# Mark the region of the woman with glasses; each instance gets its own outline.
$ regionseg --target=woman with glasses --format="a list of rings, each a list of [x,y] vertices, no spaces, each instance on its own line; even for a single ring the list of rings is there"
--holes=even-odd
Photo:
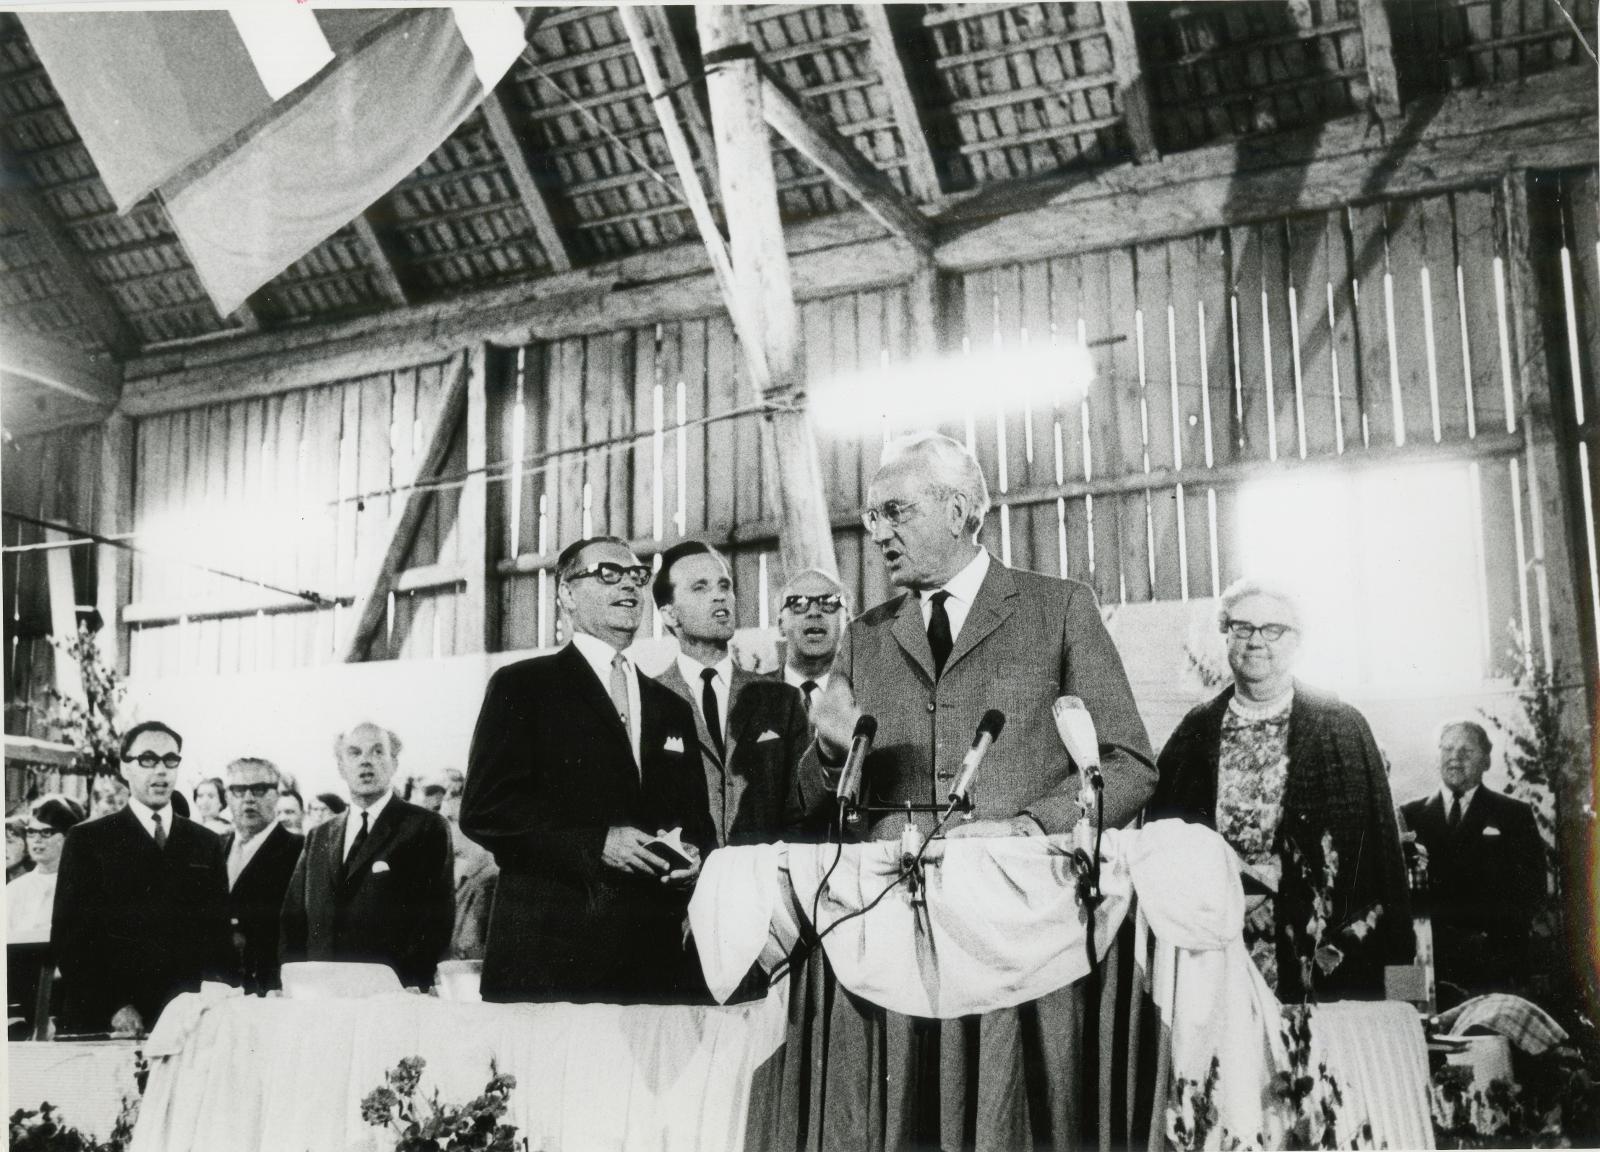
[[[84,820],[83,809],[74,801],[62,795],[50,795],[36,801],[27,820],[26,833],[29,852],[34,862],[34,869],[9,883],[6,890],[8,943],[44,943],[49,939],[58,870],[67,830]]]
[[[1257,965],[1283,1002],[1350,997],[1377,998],[1384,994],[1384,965],[1409,962],[1412,952],[1408,890],[1386,769],[1368,724],[1356,709],[1295,679],[1294,668],[1301,640],[1301,617],[1291,592],[1248,578],[1231,585],[1222,596],[1219,619],[1234,683],[1182,719],[1158,759],[1160,778],[1147,818],[1175,817],[1213,827],[1235,848],[1241,860],[1246,898],[1245,940]]]

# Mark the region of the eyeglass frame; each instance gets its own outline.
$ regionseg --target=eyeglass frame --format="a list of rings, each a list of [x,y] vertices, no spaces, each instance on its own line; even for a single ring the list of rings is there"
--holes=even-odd
[[[1230,619],[1222,624],[1221,631],[1232,638],[1248,643],[1258,633],[1267,643],[1276,643],[1289,633],[1297,630],[1294,625],[1275,623],[1257,625],[1244,621],[1236,621]],[[1245,629],[1242,635],[1235,630],[1236,628]],[[1276,630],[1276,634],[1267,630]]]
[[[280,784],[273,782],[260,782],[251,784],[236,784],[225,785],[225,790],[230,797],[235,800],[244,799],[247,795],[258,799],[265,798],[269,792],[280,790]]]
[[[652,569],[647,565],[619,565],[609,561],[600,561],[588,568],[570,574],[564,579],[567,583],[586,578],[598,578],[603,585],[613,587],[620,585],[625,576],[633,576],[633,587],[642,589],[649,584],[654,575]],[[607,573],[615,573],[615,579],[607,579]]]
[[[806,614],[814,603],[826,615],[836,615],[844,606],[844,599],[840,593],[831,592],[814,595],[791,594],[783,599],[780,605],[781,609],[800,615]],[[794,602],[799,601],[798,607]]]
[[[918,508],[924,503],[920,500],[910,501],[888,500],[877,506],[868,506],[861,509],[859,514],[862,524],[869,533],[876,532],[878,523],[880,519],[888,523],[891,528],[898,528],[908,520],[907,513]]]
[[[26,838],[47,838],[53,835],[65,835],[65,831],[60,829],[50,828],[34,828],[30,827],[23,830],[22,835]]]
[[[159,765],[174,771],[182,764],[182,754],[176,752],[158,756],[152,752],[146,752],[136,756],[123,756],[120,761],[124,764],[135,764],[147,770],[152,770]],[[151,762],[145,763],[148,758]]]

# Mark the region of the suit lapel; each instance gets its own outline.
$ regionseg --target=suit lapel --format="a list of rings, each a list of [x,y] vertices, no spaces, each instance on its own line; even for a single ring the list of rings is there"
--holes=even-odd
[[[675,658],[660,680],[689,704],[695,719],[697,737],[703,756],[720,769],[724,761],[718,756],[703,714],[699,696],[702,686],[691,687],[683,676]],[[730,713],[732,695],[730,690]],[[735,678],[739,675],[735,669]]]
[[[991,557],[989,568],[953,646],[945,667],[946,672],[1008,619],[1016,611],[1012,600],[1016,595],[1015,584],[1009,571],[996,559]]]
[[[329,879],[329,891],[337,891],[342,877],[344,843],[349,820],[355,809],[348,809],[343,813],[339,814],[322,826],[329,830],[321,848],[323,872]]]
[[[933,659],[917,597],[909,593],[904,593],[891,632],[902,648],[922,672],[926,680],[931,684],[935,679]]]
[[[347,881],[356,876],[381,852],[388,848],[396,835],[402,818],[398,808],[402,801],[396,796],[390,798],[376,820],[369,821],[368,834],[364,842],[355,848],[345,862],[343,873]],[[358,822],[360,817],[358,810],[352,809],[350,813]]]
[[[607,730],[620,741],[627,760],[631,763],[633,758],[629,734],[611,699],[608,685],[601,683],[592,666],[575,645],[570,643],[556,656],[566,662],[565,671],[568,679],[575,687],[575,694],[598,714]],[[645,677],[635,669],[642,681]]]

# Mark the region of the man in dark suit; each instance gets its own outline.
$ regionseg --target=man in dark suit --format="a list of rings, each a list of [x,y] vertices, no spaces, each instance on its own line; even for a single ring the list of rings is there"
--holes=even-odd
[[[795,768],[811,737],[804,701],[797,689],[735,667],[728,648],[734,632],[736,600],[727,566],[720,556],[702,541],[685,541],[664,552],[653,583],[653,596],[667,630],[679,641],[680,655],[658,679],[694,708],[701,757],[706,769],[708,799],[718,845],[768,843],[792,836],[799,828],[798,793],[794,785]]]
[[[1513,991],[1522,986],[1527,970],[1527,949],[1531,920],[1547,893],[1545,850],[1531,806],[1481,786],[1490,762],[1492,743],[1484,727],[1470,719],[1450,722],[1441,729],[1439,743],[1441,789],[1431,796],[1402,805],[1402,818],[1427,853],[1440,1008],[1445,1008],[1470,996],[1493,991]]]
[[[121,743],[122,770],[129,786],[129,803],[122,811],[73,827],[64,846],[54,906],[52,940],[65,987],[62,1032],[113,1032],[138,1035],[148,1032],[167,1003],[182,991],[197,991],[202,980],[237,981],[226,919],[227,878],[221,841],[214,833],[172,812],[175,776],[181,761],[182,736],[163,723],[151,720],[129,729]]]
[[[281,914],[281,961],[308,960],[381,963],[390,966],[406,987],[430,988],[437,962],[447,955],[453,924],[453,856],[448,825],[442,817],[398,798],[391,790],[401,744],[392,731],[364,722],[337,737],[335,748],[339,771],[351,795],[351,808],[311,831],[289,885]]]
[[[556,1000],[618,1002],[671,1000],[694,994],[683,945],[686,904],[703,855],[715,845],[693,713],[681,699],[636,669],[623,653],[641,621],[642,595],[651,575],[622,540],[605,536],[569,544],[557,560],[557,595],[573,640],[557,653],[502,667],[489,683],[472,742],[460,822],[465,833],[492,852],[501,870],[489,925],[482,981],[484,998],[503,1002]],[[647,847],[657,832],[680,829],[687,864],[671,865]]]
[[[239,960],[244,989],[253,995],[280,988],[279,973],[280,914],[290,880],[301,853],[304,838],[286,829],[276,818],[281,774],[268,760],[247,757],[235,760],[224,769],[225,788],[233,818],[233,829],[222,836],[229,884],[228,907],[234,947]]]

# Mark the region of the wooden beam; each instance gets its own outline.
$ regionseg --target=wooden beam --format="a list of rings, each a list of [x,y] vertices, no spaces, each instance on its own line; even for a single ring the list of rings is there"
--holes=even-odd
[[[95,532],[112,538],[133,530],[134,434],[133,421],[119,413],[108,414],[101,430],[95,522]],[[97,640],[104,661],[126,676],[129,664],[129,628],[121,613],[130,600],[132,584],[132,556],[123,549],[99,544],[96,557],[96,602],[103,624]]]
[[[702,101],[701,94],[702,85],[697,76],[691,77],[683,46],[664,7],[657,4],[639,6],[646,24],[659,50],[669,91],[678,93],[684,122],[708,179],[714,187],[720,181],[715,144],[710,125],[709,114]]]
[[[466,477],[460,495],[457,523],[462,555],[466,558],[467,580],[456,607],[458,635],[465,637],[465,651],[494,651],[496,637],[490,634],[493,616],[488,603],[493,591],[491,577],[493,560],[489,548],[487,478],[484,471],[487,464],[489,429],[487,381],[489,348],[481,343],[468,353],[465,413],[466,429]]]
[[[539,243],[552,269],[558,272],[569,272],[573,265],[566,244],[557,228],[548,203],[534,176],[521,140],[511,123],[502,98],[498,92],[492,92],[485,98],[481,109],[492,138],[510,174],[522,207],[530,220]]]
[[[775,463],[781,532],[779,549],[786,572],[812,567],[836,573],[837,566],[815,439],[803,402],[806,374],[799,322],[780,216],[768,131],[763,112],[764,89],[740,6],[705,4],[695,9],[721,173],[722,202],[727,219],[738,297],[753,312],[760,344],[743,349],[749,362],[765,361],[767,382],[756,386],[759,399],[789,404],[766,418],[771,430],[769,466]]]
[[[1148,163],[1160,159],[1155,133],[1151,98],[1132,19],[1130,6],[1127,0],[1102,0],[1101,7],[1107,36],[1111,45],[1117,87],[1122,105],[1123,119],[1137,158],[1141,162]]]
[[[381,555],[365,559],[356,584],[357,597],[352,607],[354,622],[343,644],[344,660],[355,663],[363,659],[372,636],[383,620],[393,580],[410,551],[432,493],[412,487],[402,496],[400,510],[392,516]],[[437,419],[417,467],[416,479],[419,483],[437,475],[448,455],[451,441],[467,407],[470,372],[464,356],[455,368],[440,400]]]
[[[869,51],[893,110],[907,162],[906,173],[915,197],[924,203],[938,204],[942,194],[925,127],[909,82],[904,60],[890,26],[888,8],[882,5],[870,3],[856,6],[868,34]]]
[[[66,230],[29,173],[9,158],[0,158],[0,180],[5,192],[5,213],[14,225],[24,231],[42,262],[51,269],[91,334],[118,359],[133,353],[141,343],[138,333],[119,308],[81,249]]]
[[[1359,15],[1372,109],[1383,119],[1390,120],[1398,117],[1402,111],[1397,71],[1394,56],[1389,18],[1384,0],[1359,0]]]
[[[351,226],[368,259],[368,269],[373,276],[382,295],[393,305],[404,308],[409,302],[405,290],[397,275],[393,261],[378,236],[370,216],[371,208],[351,220]]]
[[[852,143],[840,136],[832,124],[805,109],[796,96],[771,72],[762,68],[761,112],[767,123],[885,227],[924,253],[931,253],[934,241],[932,224]]]
[[[0,336],[0,370],[22,377],[51,390],[90,403],[109,407],[119,402],[122,386],[122,374],[119,365],[106,355],[94,356],[58,339],[21,329],[8,327]]]

